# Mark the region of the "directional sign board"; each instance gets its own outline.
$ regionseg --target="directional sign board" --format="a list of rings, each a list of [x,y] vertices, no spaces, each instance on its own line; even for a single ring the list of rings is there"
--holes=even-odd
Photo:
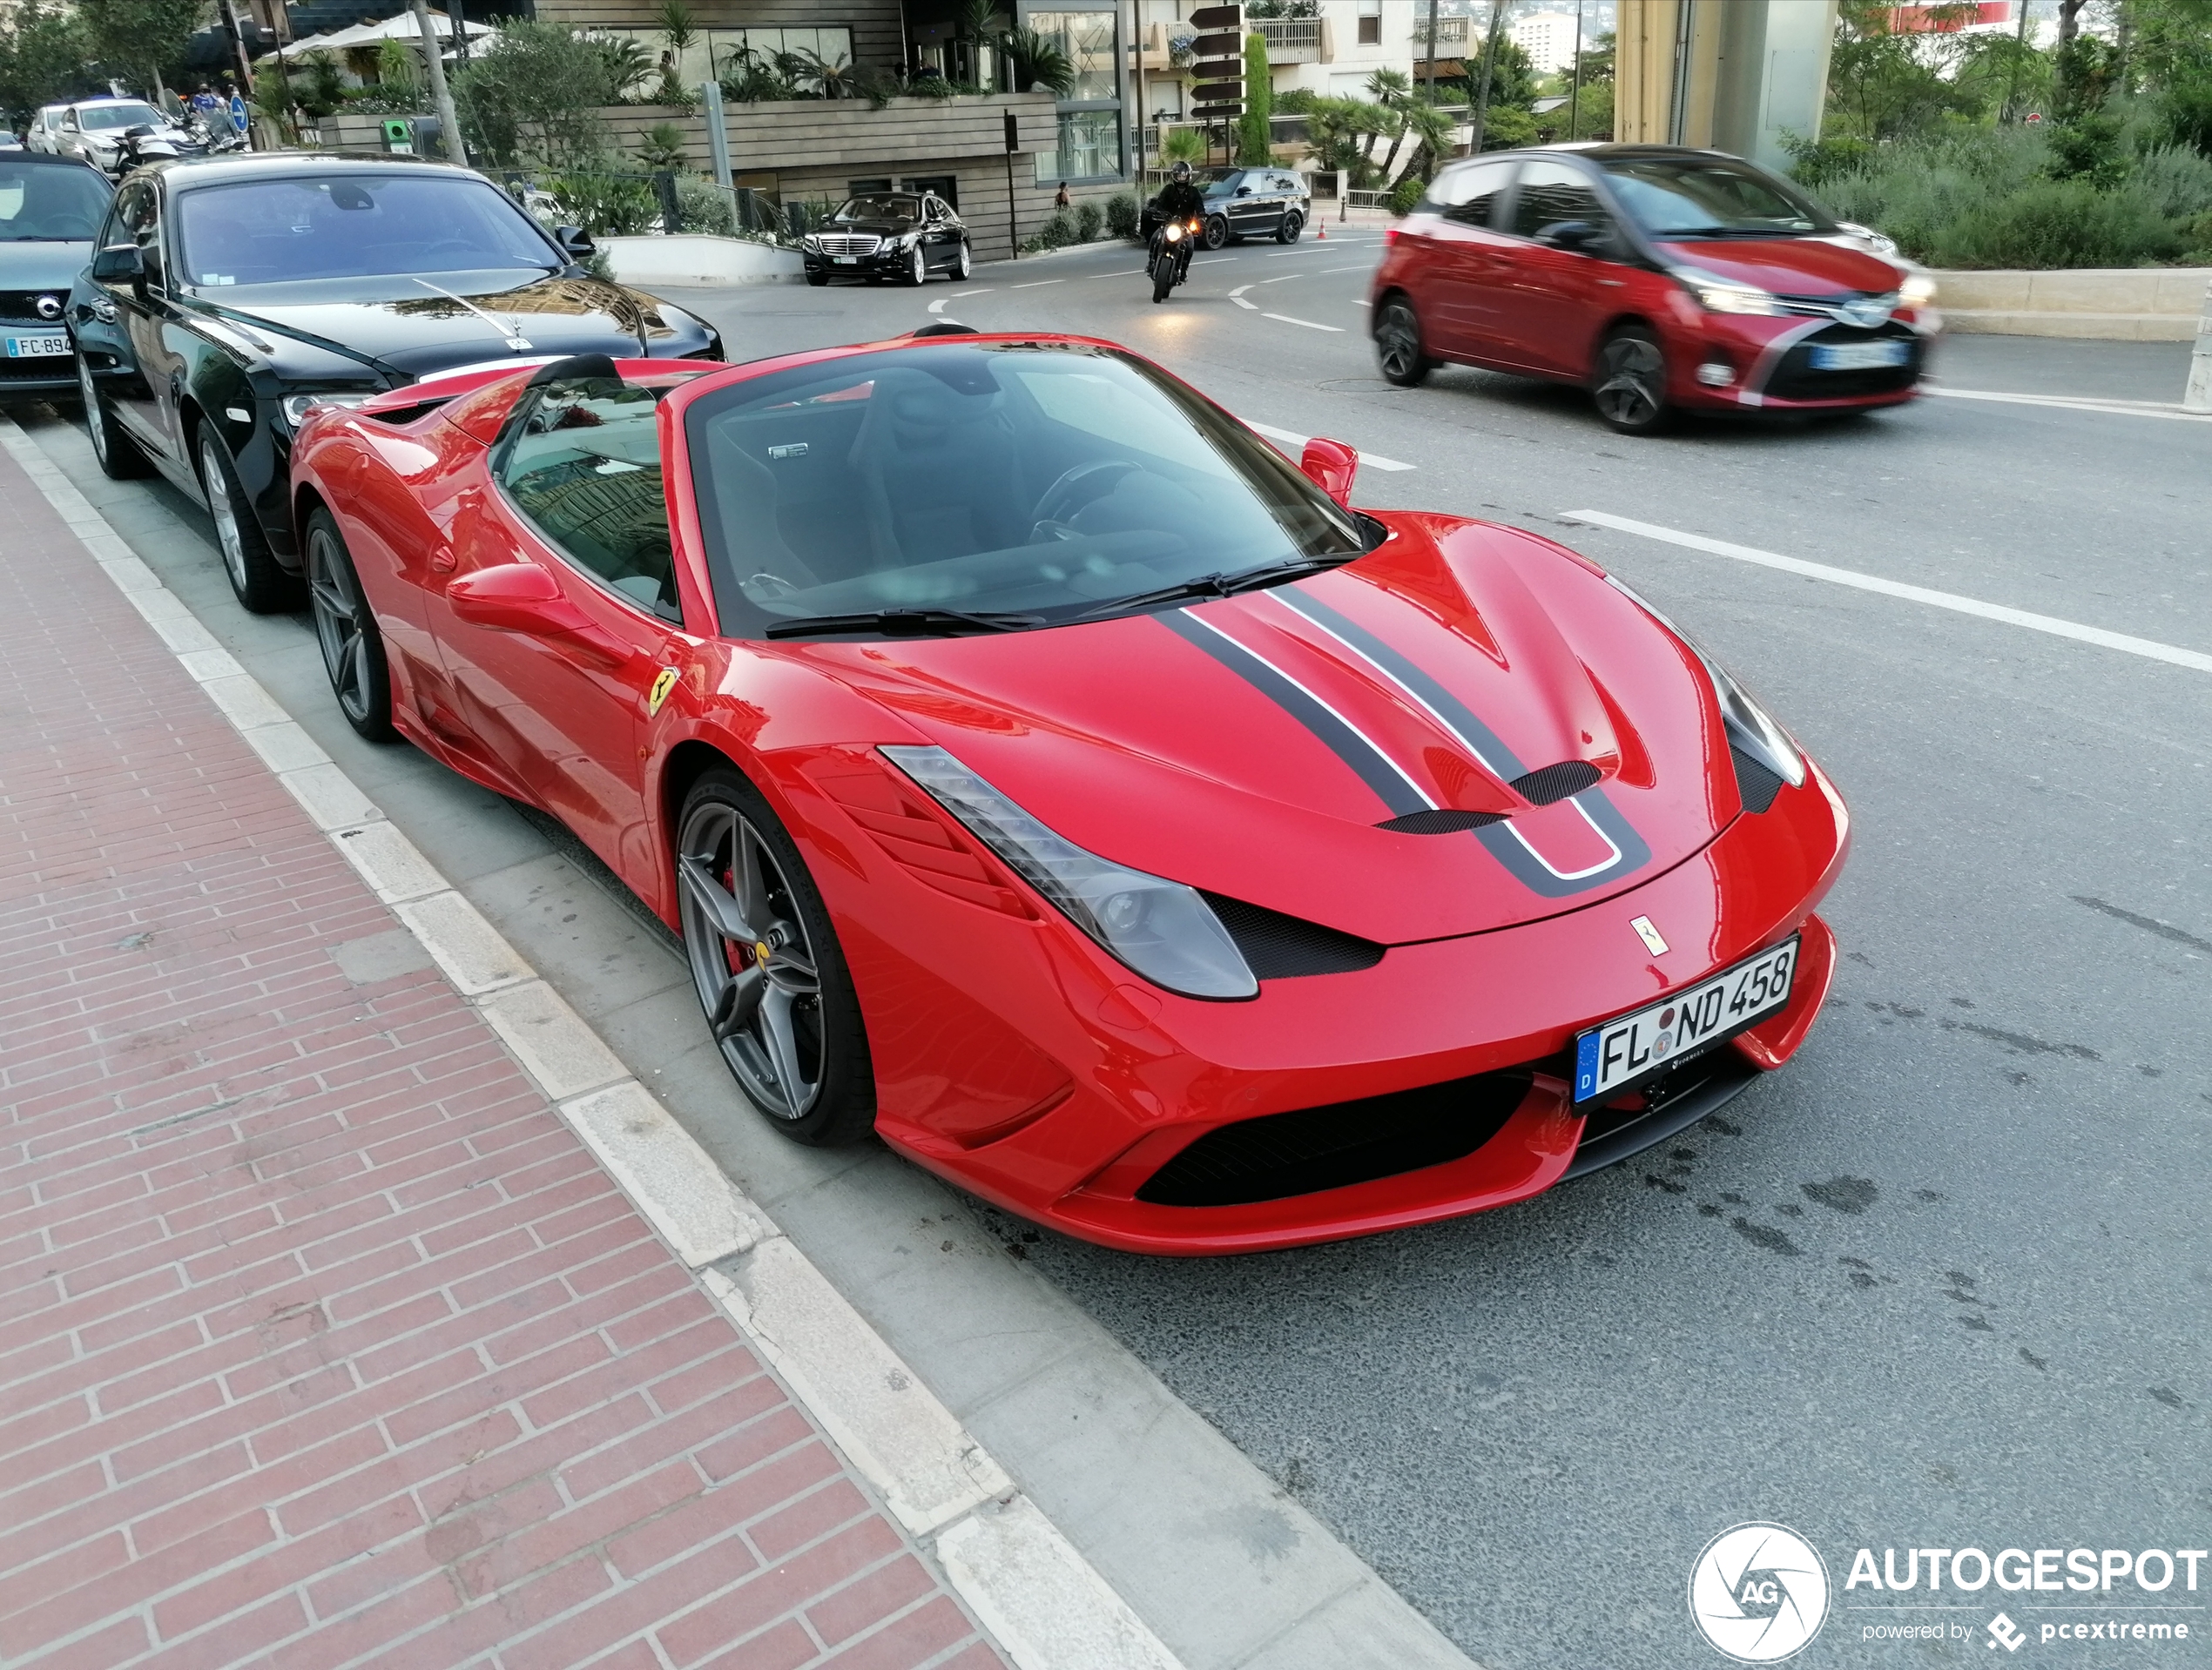
[[[1238,79],[1195,84],[1191,90],[1191,97],[1210,104],[1242,100],[1244,89],[1242,80]]]
[[[1231,32],[1199,36],[1192,40],[1190,50],[1191,56],[1199,60],[1228,57],[1242,58],[1242,36],[1237,32]]]
[[[1186,20],[1190,26],[1200,31],[1233,30],[1241,33],[1244,22],[1242,4],[1238,3],[1206,6],[1193,10]]]

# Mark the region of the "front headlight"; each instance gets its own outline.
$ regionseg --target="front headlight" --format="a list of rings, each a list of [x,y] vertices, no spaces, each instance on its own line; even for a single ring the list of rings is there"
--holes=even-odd
[[[1693,638],[1621,580],[1608,574],[1607,582],[1683,642],[1698,657],[1714,687],[1731,746],[1758,761],[1793,787],[1803,785],[1806,769],[1804,758],[1790,737],[1744,688]]]
[[[886,746],[879,751],[1107,952],[1155,984],[1190,996],[1214,999],[1249,998],[1258,993],[1258,983],[1210,905],[1191,887],[1113,863],[1072,844],[1051,831],[940,747]]]
[[[1917,273],[1908,275],[1901,283],[1898,293],[1901,306],[1918,309],[1932,305],[1937,299],[1938,285],[1932,273]]]
[[[1784,310],[1775,296],[1756,287],[1694,275],[1680,275],[1704,309],[1719,313],[1768,315],[1781,313]]]
[[[801,247],[803,251],[819,253],[822,248],[819,235],[809,233],[801,239]]]
[[[283,397],[280,403],[280,410],[288,427],[295,430],[302,424],[309,409],[320,404],[355,408],[371,399],[378,390],[362,391],[325,391],[294,394]]]

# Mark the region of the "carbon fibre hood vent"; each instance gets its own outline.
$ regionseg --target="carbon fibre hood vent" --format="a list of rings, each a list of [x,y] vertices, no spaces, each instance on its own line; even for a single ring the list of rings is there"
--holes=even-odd
[[[1536,805],[1547,805],[1583,791],[1599,783],[1602,774],[1597,767],[1580,759],[1563,761],[1533,771],[1512,781],[1510,786],[1525,799]]]
[[[1377,942],[1237,899],[1209,892],[1203,895],[1217,915],[1256,978],[1261,980],[1359,971],[1376,966],[1387,948]]]

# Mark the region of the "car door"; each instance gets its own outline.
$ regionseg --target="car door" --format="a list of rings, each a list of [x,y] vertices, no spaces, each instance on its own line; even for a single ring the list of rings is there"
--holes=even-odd
[[[493,481],[455,519],[453,569],[425,602],[460,723],[506,776],[622,874],[646,874],[651,864],[637,746],[642,727],[699,643],[683,633],[661,472],[656,392],[608,379],[570,379],[533,391],[489,466]]]
[[[1262,171],[1246,171],[1233,185],[1227,208],[1231,232],[1241,237],[1272,236],[1277,208],[1268,174]]]
[[[1438,350],[1454,356],[1488,360],[1501,359],[1502,340],[1499,323],[1506,274],[1503,258],[1508,239],[1492,224],[1506,197],[1518,164],[1514,158],[1478,161],[1453,171],[1437,181],[1431,198],[1438,214],[1427,234],[1432,245],[1424,264],[1429,273],[1429,298],[1416,298],[1426,331]]]
[[[924,241],[927,263],[933,270],[942,270],[956,265],[960,233],[941,200],[931,195],[925,199]]]
[[[163,341],[162,325],[167,305],[158,228],[158,199],[155,182],[142,178],[129,183],[118,194],[102,240],[107,244],[132,243],[138,247],[145,274],[139,280],[101,280],[92,320],[79,323],[83,344],[114,354],[123,374],[104,383],[114,417],[158,462],[173,456],[173,396],[168,390],[179,363]]]
[[[1616,224],[1589,177],[1572,164],[1548,159],[1532,159],[1523,166],[1511,205],[1506,280],[1501,289],[1503,334],[1514,362],[1554,375],[1579,379],[1587,375],[1595,331],[1611,311],[1612,293],[1625,288]],[[1593,228],[1594,240],[1580,248],[1562,247],[1546,239],[1546,229],[1572,222],[1582,222]]]

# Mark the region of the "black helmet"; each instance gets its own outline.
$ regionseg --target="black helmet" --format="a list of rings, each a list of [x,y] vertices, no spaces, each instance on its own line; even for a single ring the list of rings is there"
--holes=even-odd
[[[1171,178],[1179,183],[1187,183],[1192,175],[1190,164],[1184,160],[1178,160],[1174,163],[1170,171]]]

